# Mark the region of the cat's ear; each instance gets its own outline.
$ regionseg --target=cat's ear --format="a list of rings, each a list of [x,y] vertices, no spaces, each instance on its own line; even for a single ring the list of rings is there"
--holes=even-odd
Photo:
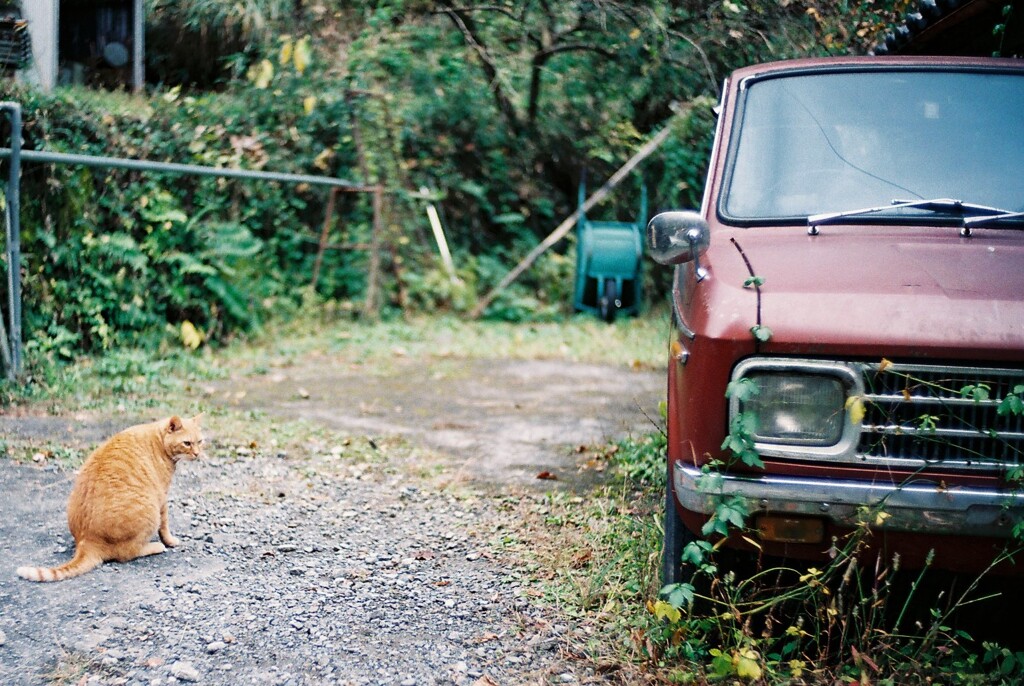
[[[183,423],[180,417],[174,414],[168,421],[167,427],[169,432],[175,432],[181,430]]]
[[[201,412],[192,417],[191,421],[198,425],[201,423],[201,420],[205,413]]]

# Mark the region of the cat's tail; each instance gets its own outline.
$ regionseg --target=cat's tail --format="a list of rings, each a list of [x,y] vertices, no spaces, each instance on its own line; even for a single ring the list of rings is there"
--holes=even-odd
[[[103,561],[101,556],[92,551],[87,546],[77,545],[74,557],[65,564],[52,568],[24,566],[17,568],[16,573],[21,577],[31,581],[42,582],[58,581],[81,575],[99,566]]]

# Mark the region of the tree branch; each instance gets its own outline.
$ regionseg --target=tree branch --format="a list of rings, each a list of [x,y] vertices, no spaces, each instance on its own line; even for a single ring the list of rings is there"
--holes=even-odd
[[[533,128],[538,115],[541,80],[544,66],[551,58],[560,53],[575,51],[583,52],[588,51],[597,53],[609,59],[614,59],[614,53],[600,46],[581,43],[555,45],[536,52],[531,62],[531,76],[530,80],[527,121],[529,127]]]
[[[460,31],[466,41],[473,49],[481,61],[484,72],[488,80],[498,108],[507,121],[511,129],[518,135],[521,131],[522,125],[512,100],[505,91],[502,85],[498,67],[475,30],[475,26],[471,18],[461,11],[448,7],[442,7],[442,11],[449,17]]]
[[[706,53],[696,42],[681,32],[673,30],[668,30],[669,36],[674,36],[683,40],[696,50],[700,57],[704,65],[708,75],[709,83],[714,90],[717,97],[721,97],[720,88],[714,70]]]
[[[444,14],[450,12],[455,12],[461,14],[468,14],[472,12],[495,12],[503,15],[514,21],[520,22],[522,18],[518,17],[506,8],[495,5],[487,5],[483,6],[450,7],[435,11],[434,14]]]

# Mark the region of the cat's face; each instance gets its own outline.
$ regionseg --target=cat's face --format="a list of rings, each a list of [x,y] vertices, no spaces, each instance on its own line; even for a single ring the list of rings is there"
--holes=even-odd
[[[204,439],[201,431],[200,422],[201,415],[197,415],[191,419],[174,416],[167,420],[164,436],[164,445],[167,452],[175,462],[182,460],[192,460],[203,456]]]

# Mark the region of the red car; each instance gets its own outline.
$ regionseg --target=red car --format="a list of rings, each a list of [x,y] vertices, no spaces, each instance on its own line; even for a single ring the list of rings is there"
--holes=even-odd
[[[852,57],[770,63],[738,70],[725,84],[702,210],[659,214],[648,224],[649,253],[661,264],[676,265],[673,284],[674,329],[668,375],[668,470],[664,583],[681,581],[683,547],[738,512],[765,553],[821,560],[850,530],[869,528],[875,550],[900,553],[904,565],[920,564],[934,550],[933,566],[956,571],[983,570],[1017,535],[1024,510],[1024,119],[1024,61],[979,58]]]

